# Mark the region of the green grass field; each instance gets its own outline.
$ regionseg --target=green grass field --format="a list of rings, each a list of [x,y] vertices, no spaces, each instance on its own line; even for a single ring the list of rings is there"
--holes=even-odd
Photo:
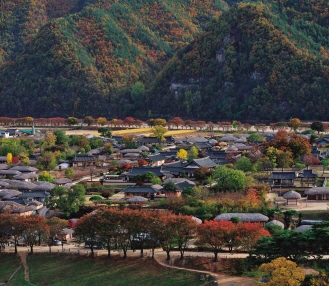
[[[0,253],[0,283],[7,281],[14,272],[20,265],[20,261],[19,257],[10,254],[4,253]]]
[[[202,285],[199,274],[190,272],[171,269],[160,266],[157,262],[149,258],[139,259],[141,258],[128,258],[125,260],[121,257],[113,257],[109,259],[102,257],[93,258],[81,256],[62,254],[51,254],[44,253],[42,254],[36,254],[27,257],[27,261],[29,269],[30,284],[24,281],[24,268],[20,269],[10,282],[10,285],[52,285],[61,286],[106,285],[117,286],[130,285],[139,286],[137,285],[177,286],[190,285],[188,286]],[[8,261],[12,261],[11,257]]]

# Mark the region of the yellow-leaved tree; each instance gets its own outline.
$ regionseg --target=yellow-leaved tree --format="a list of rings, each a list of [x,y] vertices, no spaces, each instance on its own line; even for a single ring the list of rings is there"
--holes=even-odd
[[[177,157],[184,160],[187,160],[188,152],[186,150],[182,149],[180,149],[176,154]]]
[[[282,256],[278,258],[271,261],[272,262],[262,264],[258,269],[263,275],[269,275],[269,281],[261,285],[269,286],[300,286],[302,281],[303,282],[305,278],[305,274],[302,268],[297,266],[295,262],[288,260]]]
[[[6,160],[8,164],[11,164],[12,162],[12,157],[13,159],[12,153],[8,153],[6,157]]]

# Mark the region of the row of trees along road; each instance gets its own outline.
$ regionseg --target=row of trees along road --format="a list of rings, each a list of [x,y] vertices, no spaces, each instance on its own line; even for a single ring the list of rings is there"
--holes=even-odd
[[[48,246],[50,251],[51,251],[52,240],[56,237],[61,238],[63,235],[63,228],[68,227],[68,221],[55,217],[48,219],[42,216],[37,215],[23,216],[15,215],[6,213],[2,213],[0,216],[0,251],[4,247],[10,242],[14,242],[15,252],[17,254],[17,246],[19,242],[23,242],[30,247],[30,252],[33,253],[33,247],[36,245],[41,245],[42,242],[49,242]]]
[[[82,240],[87,241],[90,246],[92,255],[93,255],[95,246],[99,243],[104,243],[110,257],[112,249],[121,249],[126,258],[128,248],[133,245],[134,242],[138,242],[138,246],[141,250],[141,256],[143,256],[143,250],[146,246],[152,250],[152,258],[154,255],[154,249],[160,245],[167,254],[167,259],[170,260],[170,252],[176,245],[183,259],[184,253],[189,245],[191,239],[196,239],[196,241],[204,246],[211,248],[217,261],[217,253],[225,247],[231,251],[238,249],[250,250],[260,237],[264,235],[269,235],[269,232],[263,229],[261,224],[224,221],[207,221],[203,224],[198,224],[191,216],[177,215],[165,211],[161,211],[129,210],[131,209],[120,210],[112,208],[113,209],[99,209],[94,213],[83,216],[77,223],[75,229],[75,234],[80,236]]]

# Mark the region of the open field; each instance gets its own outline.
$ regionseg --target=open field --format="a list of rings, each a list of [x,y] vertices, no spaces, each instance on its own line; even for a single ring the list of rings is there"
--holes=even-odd
[[[14,272],[20,265],[20,260],[18,256],[12,255],[14,254],[1,253],[0,256],[0,284],[3,283],[9,279],[10,277]]]
[[[196,133],[197,131],[198,130],[193,130],[193,129],[191,130],[170,130],[164,134],[166,135],[164,136],[174,136],[187,134]]]
[[[120,130],[112,131],[112,134],[115,135],[125,135],[130,134],[143,133],[147,132],[146,133],[152,132],[151,131],[152,128],[135,128],[137,129],[132,129]]]
[[[86,285],[109,285],[113,286],[122,285],[146,285],[169,286],[173,285],[178,286],[188,285],[192,286],[197,285],[201,285],[205,282],[200,281],[200,275],[196,273],[166,268],[158,264],[156,261],[149,258],[132,258],[124,259],[121,257],[113,257],[109,259],[105,257],[100,257],[94,258],[63,254],[51,254],[44,253],[42,254],[36,254],[28,256],[27,261],[29,272],[30,284],[24,281],[24,270],[22,267],[11,280],[9,285],[54,285],[73,286],[77,285],[81,286]]]

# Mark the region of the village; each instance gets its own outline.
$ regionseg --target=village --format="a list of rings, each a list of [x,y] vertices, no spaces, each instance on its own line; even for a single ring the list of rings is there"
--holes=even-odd
[[[27,251],[31,254],[36,249],[67,251],[91,255],[100,254],[111,256],[111,251],[134,256],[135,250],[140,250],[140,257],[144,257],[144,249],[152,257],[162,249],[166,263],[177,266],[190,253],[201,252],[217,263],[221,253],[241,255],[251,263],[237,274],[242,275],[262,264],[284,257],[299,264],[311,258],[329,255],[329,249],[323,241],[327,240],[328,227],[329,173],[329,137],[326,133],[326,124],[318,121],[304,125],[297,117],[286,123],[281,122],[267,126],[263,124],[243,124],[239,122],[195,123],[177,118],[168,121],[158,118],[145,123],[129,118],[125,120],[107,122],[86,117],[83,121],[61,121],[54,126],[42,126],[37,119],[21,121],[22,127],[8,125],[1,133],[3,138],[0,143],[0,242],[2,251],[13,252]],[[267,283],[266,274],[253,280]],[[316,270],[312,279],[324,279]],[[171,258],[171,253],[177,253],[177,260]]]

